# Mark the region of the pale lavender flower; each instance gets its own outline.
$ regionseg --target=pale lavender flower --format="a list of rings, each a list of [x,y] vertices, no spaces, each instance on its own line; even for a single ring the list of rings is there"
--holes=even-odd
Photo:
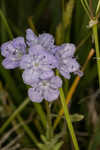
[[[35,34],[31,29],[27,29],[26,32],[26,42],[29,47],[32,46],[33,46],[38,43],[38,38]]]
[[[58,69],[62,76],[66,77],[64,78],[70,79],[70,73],[72,73],[82,75],[80,70],[80,66],[76,59],[74,58],[73,58],[75,50],[75,48],[74,44],[62,44],[64,45],[58,46],[56,48],[56,56],[58,60],[59,64]]]
[[[19,65],[21,58],[26,52],[26,45],[24,41],[24,38],[22,37],[16,37],[18,38],[13,39],[15,40],[9,41],[1,45],[1,53],[5,58],[2,63],[3,66],[7,69],[13,69],[17,67],[19,67]]]
[[[28,90],[28,94],[31,100],[31,101],[36,102],[40,102],[44,99],[50,102],[56,100],[58,98],[59,94],[59,89],[62,85],[62,80],[57,76],[53,76],[53,77],[47,80],[41,80],[37,83],[39,84],[35,83],[31,86],[33,87]]]
[[[28,47],[33,46],[37,44],[41,45],[44,49],[45,47],[45,50],[51,53],[54,53],[54,51],[53,51],[55,46],[54,45],[54,39],[52,35],[47,33],[45,33],[41,34],[37,37],[31,29],[27,29],[26,32],[26,40],[28,46],[30,46]]]
[[[21,69],[25,69],[25,71],[24,71],[22,76],[25,83],[30,85],[31,84],[34,82],[36,82],[40,80],[41,79],[47,79],[53,76],[54,74],[53,70],[52,69],[57,67],[58,65],[58,63],[55,57],[47,52],[45,50],[41,45],[37,45],[33,46],[32,48],[32,45],[29,49],[29,54],[23,56],[20,63],[20,67]]]

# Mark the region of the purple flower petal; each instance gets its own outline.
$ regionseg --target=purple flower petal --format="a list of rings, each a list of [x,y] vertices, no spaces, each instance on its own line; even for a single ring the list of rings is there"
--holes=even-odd
[[[80,66],[76,60],[75,58],[70,58],[63,60],[64,64],[66,64],[66,70],[69,72],[74,72],[78,70],[79,70]]]
[[[2,43],[1,50],[1,54],[5,57],[7,58],[2,62],[2,63],[5,68],[10,69],[15,69],[13,68],[19,67],[20,62],[21,58],[26,52],[26,46],[24,40],[24,38],[22,37],[17,37],[19,38],[15,38],[13,41],[9,41],[3,44]]]
[[[31,29],[27,29],[26,32],[26,42],[29,47],[33,45],[37,44],[38,37],[37,39],[37,37]]]
[[[28,69],[24,71],[22,75],[22,77],[24,81],[24,83],[28,84],[29,85],[30,85],[35,82],[38,82],[39,80],[39,72],[35,71],[32,70],[32,69]]]
[[[60,88],[62,85],[62,81],[60,77],[59,76],[55,76],[51,78],[50,85],[51,88]]]
[[[13,61],[8,58],[5,58],[2,62],[2,66],[3,64],[4,68],[9,69],[13,69],[19,66],[19,61]]]
[[[17,49],[24,54],[26,53],[26,45],[24,41],[24,38],[22,37],[18,37],[14,39],[12,43],[13,47],[16,49]]]
[[[27,69],[31,67],[31,64],[32,62],[30,58],[30,55],[23,55],[20,62],[20,68],[23,69]]]
[[[40,79],[47,79],[52,77],[53,75],[54,77],[54,72],[52,70],[48,70],[44,72],[41,72],[40,77]]]
[[[35,54],[33,55],[46,54],[45,49],[40,45],[33,45],[35,46],[31,46],[29,49],[29,54],[31,55]]]
[[[58,66],[58,61],[55,56],[54,56],[51,54],[47,54],[42,61],[43,64],[46,64],[44,63],[49,64],[50,68],[57,68]]]
[[[43,99],[42,92],[40,89],[36,88],[32,87],[34,88],[30,88],[28,91],[28,94],[31,101],[34,102],[40,103]]]
[[[59,94],[59,90],[58,89],[54,89],[48,88],[48,89],[44,91],[44,98],[48,101],[50,102],[56,100],[58,98]]]
[[[59,63],[58,67],[57,67],[62,76],[66,77],[64,78],[70,79],[70,73],[74,73],[75,75],[75,72],[79,72],[80,70],[80,66],[76,60],[77,59],[73,58],[73,56],[75,52],[75,46],[74,44],[66,43],[68,44],[63,44],[60,46],[55,47],[55,52],[56,50],[55,54],[56,58],[57,58]]]
[[[61,68],[60,70],[59,70],[61,75],[65,77],[66,79],[70,79],[71,77],[70,73],[66,71]]]
[[[61,57],[63,59],[69,57],[73,57],[74,53],[75,53],[75,49],[76,49],[74,44],[70,44],[68,43],[66,44],[62,44],[62,45],[55,48],[56,50],[56,55],[57,57]]]
[[[34,83],[35,78],[37,82],[38,79],[44,79],[42,80],[50,78],[53,76],[54,76],[54,72],[53,72],[52,68],[56,68],[57,64],[58,66],[58,62],[56,58],[56,57],[49,53],[43,50],[45,49],[40,46],[42,45],[35,45],[33,48],[33,46],[29,48],[29,54],[23,56],[20,63],[20,68],[27,70],[27,72],[26,70],[23,74],[23,81],[24,79],[25,83],[30,84],[32,83],[32,78]],[[27,79],[28,77],[28,81]],[[31,77],[32,76],[34,77]]]
[[[11,54],[13,49],[14,49],[12,43],[12,41],[9,41],[1,45],[1,52],[2,56],[7,57]]]
[[[37,92],[38,88],[40,92],[41,90],[41,94],[44,99],[48,101],[52,101],[57,99],[59,95],[59,89],[62,85],[62,83],[61,79],[57,76],[54,76],[50,78],[46,80],[47,79],[43,80],[39,80],[38,83],[33,83],[32,85],[33,89],[34,87]]]
[[[44,34],[40,34],[38,38],[38,43],[42,45],[47,51],[50,51],[54,44],[54,39],[52,35],[47,33],[42,33]]]

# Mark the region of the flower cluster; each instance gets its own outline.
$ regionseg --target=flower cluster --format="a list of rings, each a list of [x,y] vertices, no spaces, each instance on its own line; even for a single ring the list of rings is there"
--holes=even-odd
[[[1,45],[1,53],[5,58],[2,63],[5,68],[8,69],[13,69],[17,67],[19,67],[22,56],[26,53],[26,45],[24,41],[24,38],[22,37],[18,37],[11,41],[9,41]]]
[[[25,42],[23,37],[19,37],[5,43],[1,45],[1,53],[5,58],[2,63],[3,66],[7,69],[13,69],[17,67],[24,70],[22,76],[24,83],[31,86],[28,91],[28,94],[31,100],[35,102],[41,102],[44,98],[48,101],[52,101],[57,99],[59,95],[59,89],[62,85],[62,81],[61,78],[55,75],[55,69],[58,69],[61,75],[68,79],[70,79],[71,73],[82,75],[81,71],[80,70],[80,66],[77,61],[74,57],[75,49],[75,45],[73,44],[62,44],[61,46],[57,46],[54,44],[54,40],[53,36],[47,33],[40,34],[39,36],[35,35],[33,31],[31,29],[27,29],[26,32],[26,42]]]

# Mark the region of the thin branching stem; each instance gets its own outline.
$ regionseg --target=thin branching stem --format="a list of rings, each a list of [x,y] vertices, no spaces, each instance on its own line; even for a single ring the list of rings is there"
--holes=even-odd
[[[87,5],[86,0],[84,4],[84,0],[81,0],[82,5],[88,17],[90,18],[90,15],[89,8],[87,8]]]
[[[97,17],[100,7],[100,0],[99,0],[97,6],[96,11],[96,15]]]
[[[86,7],[89,13],[91,11],[88,3],[87,0],[83,0],[85,5],[86,5]]]
[[[94,14],[93,16],[93,9],[92,0],[89,0],[89,4],[91,16],[93,19]]]

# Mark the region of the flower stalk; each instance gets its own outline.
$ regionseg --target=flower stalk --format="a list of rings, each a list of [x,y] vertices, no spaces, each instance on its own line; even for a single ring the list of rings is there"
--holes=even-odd
[[[74,130],[70,117],[70,116],[67,105],[66,104],[64,94],[62,88],[58,89],[60,90],[60,97],[61,101],[64,111],[65,117],[68,127],[70,133],[73,143],[73,144],[75,148],[75,150],[79,150],[79,148],[76,136]]]
[[[97,63],[98,74],[99,84],[99,89],[100,87],[100,55],[99,48],[98,35],[98,30],[97,32],[98,28],[97,30],[97,24],[94,24],[92,28],[93,32],[93,34],[95,42],[96,53]]]

